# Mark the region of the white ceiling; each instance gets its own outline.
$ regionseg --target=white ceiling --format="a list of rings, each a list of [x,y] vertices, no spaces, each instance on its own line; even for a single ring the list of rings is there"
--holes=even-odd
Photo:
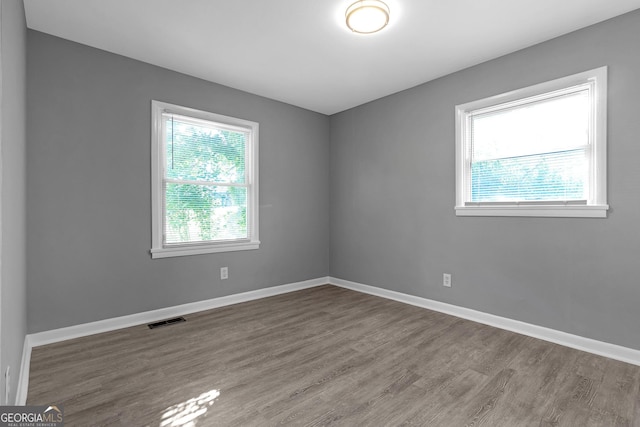
[[[607,19],[640,8],[640,0],[385,0],[391,10],[391,21],[386,29],[374,35],[359,35],[349,32],[344,25],[344,11],[352,0],[25,0],[27,23],[29,28],[249,92],[326,114],[332,114]]]

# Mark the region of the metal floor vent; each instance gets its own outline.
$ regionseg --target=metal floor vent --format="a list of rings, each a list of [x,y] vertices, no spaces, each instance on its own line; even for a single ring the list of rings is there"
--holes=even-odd
[[[184,322],[187,320],[183,317],[175,317],[177,318],[173,318],[153,323],[148,324],[148,328],[152,329],[160,327],[167,326],[178,323]]]

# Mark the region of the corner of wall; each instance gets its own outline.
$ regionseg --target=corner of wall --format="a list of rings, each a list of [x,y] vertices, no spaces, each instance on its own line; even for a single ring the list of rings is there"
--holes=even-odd
[[[26,203],[25,195],[26,180],[26,23],[23,0],[1,1],[0,8],[0,340],[0,367],[2,390],[1,402],[6,405],[14,401],[17,393],[17,373],[21,371],[22,349],[26,334]],[[12,379],[6,385],[5,376],[7,366],[11,368]]]

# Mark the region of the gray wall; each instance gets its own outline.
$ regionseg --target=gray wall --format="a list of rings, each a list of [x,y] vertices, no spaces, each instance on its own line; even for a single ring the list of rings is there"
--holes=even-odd
[[[24,340],[27,328],[25,250],[26,235],[25,224],[25,161],[26,139],[26,27],[22,0],[0,0],[2,22],[1,49],[2,76],[1,137],[1,152],[0,156],[2,176],[1,201],[1,258],[0,262],[1,272],[1,308],[0,331],[1,343],[0,354],[2,382],[0,402],[4,403],[5,390],[4,375],[7,366],[11,366],[10,403],[14,403]]]
[[[634,108],[640,98],[639,12],[637,11],[425,84],[336,115],[331,118],[35,32],[28,31],[28,68],[27,227],[29,333],[324,276],[332,276],[434,299],[640,350],[640,292],[637,262],[640,257],[640,170],[638,166],[640,125]],[[609,65],[609,201],[612,207],[607,219],[499,218],[461,218],[454,215],[454,105],[593,68]],[[261,250],[153,260],[147,255],[150,244],[150,102],[152,98],[261,122]],[[453,289],[442,288],[442,272],[453,273]],[[220,266],[230,267],[230,280],[218,280]]]
[[[326,276],[329,271],[329,222],[327,211],[329,200],[329,117],[29,30],[28,35],[28,113],[27,182],[28,324],[30,333]],[[154,99],[260,122],[260,238],[262,242],[259,250],[152,260],[148,252],[151,244],[150,165],[150,101]],[[221,282],[218,269],[229,266],[229,279]]]
[[[640,289],[639,282],[640,238],[640,125],[637,108],[640,97],[640,10],[462,71],[336,115],[331,117],[331,276],[437,300],[640,350]],[[601,66],[609,65],[608,169],[609,215],[607,219],[504,218],[455,217],[454,112],[455,105]],[[442,273],[453,273],[453,288],[442,288]]]

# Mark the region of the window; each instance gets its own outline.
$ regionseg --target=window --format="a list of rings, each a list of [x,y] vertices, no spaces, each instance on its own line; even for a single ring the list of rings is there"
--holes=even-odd
[[[456,214],[464,216],[540,216],[563,217],[605,217],[608,208],[606,196],[606,98],[607,68],[604,67],[492,97],[456,106]]]
[[[259,245],[258,228],[258,123],[242,120],[152,100],[152,258],[157,258],[229,251],[257,249]]]

